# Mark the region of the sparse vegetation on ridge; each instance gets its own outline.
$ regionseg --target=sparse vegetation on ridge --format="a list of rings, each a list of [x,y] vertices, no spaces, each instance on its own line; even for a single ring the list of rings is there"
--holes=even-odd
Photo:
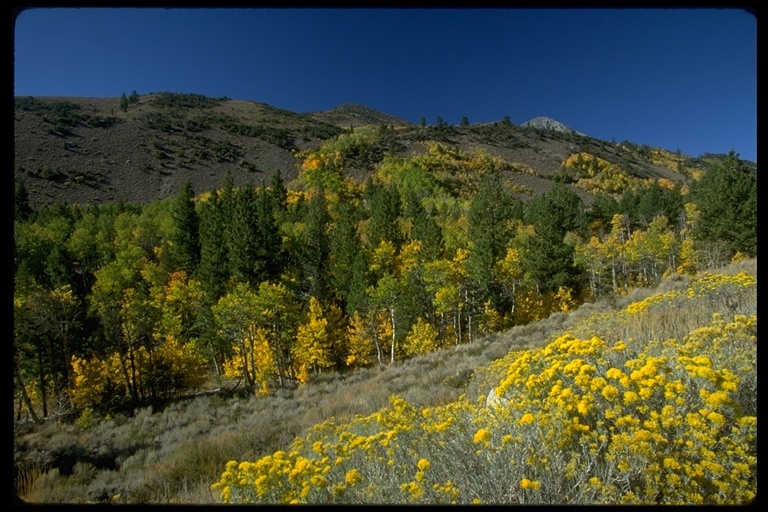
[[[134,90],[126,100],[129,106],[122,112],[119,98],[53,98],[15,97],[15,177],[25,181],[34,207],[46,206],[58,201],[83,205],[103,203],[118,199],[143,204],[173,196],[188,178],[199,193],[219,188],[225,174],[230,171],[237,186],[253,180],[256,171],[267,181],[279,169],[287,179],[295,178],[298,163],[292,152],[313,148],[349,129],[392,127],[392,132],[383,147],[400,157],[423,151],[422,142],[435,141],[467,151],[478,146],[509,163],[525,166],[547,180],[515,180],[521,186],[533,187],[533,194],[542,192],[552,185],[549,178],[558,172],[563,161],[577,152],[588,152],[616,166],[629,162],[633,174],[641,178],[664,177],[677,181],[706,168],[716,155],[698,157],[682,156],[682,174],[676,174],[678,160],[674,154],[653,148],[664,158],[652,157],[652,148],[626,142],[620,145],[573,133],[519,126],[509,123],[416,125],[360,105],[342,105],[326,112],[296,113],[258,103],[199,95],[161,92],[138,95]],[[215,141],[225,140],[242,148],[247,167],[228,161],[191,160],[183,155],[172,155],[164,162],[163,173],[152,179],[142,175],[147,166],[156,165],[149,144],[153,137],[174,138],[176,143],[196,151],[193,133]],[[34,169],[61,167],[63,174],[70,175],[76,171],[100,175],[104,178],[85,187],[75,181],[63,187],[40,177]],[[346,170],[361,182],[374,171],[375,160]],[[668,163],[673,161],[675,169],[669,169]]]

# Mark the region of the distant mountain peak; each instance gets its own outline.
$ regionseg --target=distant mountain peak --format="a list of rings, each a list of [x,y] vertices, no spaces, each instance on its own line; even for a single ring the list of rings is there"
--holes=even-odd
[[[584,136],[584,134],[575,130],[560,122],[551,118],[543,116],[539,116],[525,122],[520,126],[527,127],[532,127],[534,128],[551,130],[560,132],[571,133]]]

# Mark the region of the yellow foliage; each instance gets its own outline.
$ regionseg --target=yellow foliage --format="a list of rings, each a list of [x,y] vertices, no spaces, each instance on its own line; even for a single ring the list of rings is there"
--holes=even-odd
[[[293,350],[293,357],[294,363],[297,367],[298,380],[302,383],[308,380],[310,367],[316,370],[329,367],[333,365],[329,331],[328,320],[323,316],[323,312],[319,302],[315,297],[311,297],[309,311],[305,323],[299,326]]]
[[[107,376],[105,363],[94,355],[88,360],[74,356],[72,358],[72,370],[73,380],[71,390],[71,398],[74,405],[79,408],[100,404],[106,389]]]
[[[374,363],[374,357],[376,350],[374,342],[374,333],[371,331],[376,327],[376,323],[356,312],[352,316],[348,330],[347,339],[347,355],[346,364],[353,368],[369,366]]]
[[[420,317],[412,327],[403,345],[403,349],[407,356],[423,355],[434,351],[439,348],[438,337],[438,330]]]

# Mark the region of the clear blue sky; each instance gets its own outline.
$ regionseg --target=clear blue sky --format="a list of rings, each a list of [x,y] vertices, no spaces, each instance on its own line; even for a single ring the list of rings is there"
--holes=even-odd
[[[418,124],[422,116],[432,125],[438,116],[454,125],[465,115],[471,123],[499,121],[506,115],[517,125],[537,116],[548,116],[592,137],[660,147],[695,157],[705,152],[726,153],[732,149],[745,159],[756,161],[757,123],[757,18],[740,9],[345,9],[264,9],[43,8],[21,12],[15,23],[14,95],[48,96],[115,97],[136,90],[139,95],[165,91],[256,101],[300,113],[324,110],[355,102]]]

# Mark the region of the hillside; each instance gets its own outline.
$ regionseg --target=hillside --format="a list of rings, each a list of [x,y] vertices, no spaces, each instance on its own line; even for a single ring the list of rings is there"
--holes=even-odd
[[[370,487],[351,488],[348,496],[335,497],[336,502],[438,503],[452,500],[429,489],[421,498],[399,492],[399,484],[413,475],[417,458],[405,449],[406,443],[432,462],[428,480],[444,473],[462,493],[451,499],[464,504],[479,496],[487,503],[519,503],[521,470],[532,466],[518,457],[521,445],[503,441],[528,430],[500,413],[514,411],[526,402],[511,402],[506,412],[486,406],[485,396],[511,376],[524,380],[530,375],[573,381],[563,360],[605,365],[601,351],[574,354],[562,349],[548,360],[520,371],[522,356],[540,357],[568,332],[580,339],[582,345],[600,338],[608,348],[622,338],[631,347],[620,355],[604,351],[612,363],[623,369],[624,360],[646,361],[632,357],[661,349],[654,340],[665,340],[665,355],[683,360],[682,341],[699,342],[697,355],[708,355],[717,374],[729,375],[719,368],[731,368],[741,379],[738,392],[728,392],[745,407],[744,415],[753,414],[756,407],[755,344],[748,339],[756,330],[756,260],[748,260],[694,278],[674,276],[654,288],[638,289],[625,296],[587,303],[570,313],[556,312],[548,318],[464,344],[383,367],[362,369],[347,375],[329,373],[295,390],[284,389],[273,396],[243,398],[222,393],[205,394],[161,408],[143,407],[131,415],[94,416],[63,427],[57,422],[15,424],[15,462],[22,468],[16,488],[29,503],[221,504],[221,495],[209,486],[220,479],[228,460],[253,461],[283,449],[294,463],[296,440],[313,435],[329,446],[333,429],[342,432],[338,447],[351,443],[343,462],[329,477],[343,481],[347,467],[358,467],[367,480],[382,464],[366,455],[365,447],[383,444],[384,435],[365,437],[375,417],[390,418],[398,466],[378,474],[389,483],[373,495]],[[695,410],[703,400],[694,390],[708,382],[691,367],[689,398],[681,402],[667,401],[663,392],[638,401],[658,412],[673,404],[676,420]],[[565,498],[554,482],[567,472],[563,458],[583,451],[546,452],[537,444],[540,453],[550,453],[559,465],[555,471],[540,472],[542,494],[535,494],[538,503],[563,503]],[[754,463],[736,486],[729,487],[726,501],[756,489]],[[584,487],[585,492],[569,498],[587,504],[610,502],[597,488]],[[495,453],[472,440],[476,430],[484,427],[493,434]],[[686,373],[663,358],[649,357],[667,371],[668,384]],[[586,463],[572,468],[571,483],[591,470]],[[725,329],[754,318],[755,324],[743,331]],[[443,414],[453,414],[458,421],[446,421],[447,429],[439,427]],[[599,472],[601,478],[617,480],[620,471]],[[389,403],[393,394],[401,398],[397,412]],[[664,452],[652,452],[647,458],[665,458]],[[532,389],[549,391],[550,381]],[[735,460],[718,455],[723,466]],[[665,497],[690,504],[690,498]],[[602,469],[611,466],[608,459],[601,458]],[[331,498],[313,495],[319,504]],[[475,474],[461,469],[463,464],[474,468]],[[647,463],[641,454],[632,452],[635,459]],[[252,478],[242,464],[237,471]],[[510,494],[496,495],[500,486]],[[604,399],[599,392],[594,392],[595,401]],[[676,486],[680,494],[691,487]],[[271,495],[262,501],[281,501]],[[297,485],[292,477],[285,488]],[[687,453],[689,463],[697,455]],[[314,464],[319,457],[307,455]],[[250,472],[260,469],[252,462]],[[494,456],[492,467],[485,459]],[[627,408],[622,413],[639,414]],[[537,473],[521,473],[531,478]]]
[[[386,126],[394,129],[389,145],[392,154],[405,156],[424,151],[426,141],[435,141],[467,151],[478,147],[527,172],[511,173],[506,177],[534,194],[548,189],[566,160],[579,152],[601,158],[628,175],[640,178],[664,178],[682,185],[694,171],[706,169],[707,156],[689,157],[628,142],[619,144],[588,137],[549,118],[547,124],[532,120],[525,127],[503,122],[454,126],[418,126],[361,105],[346,104],[323,112],[296,113],[255,102],[188,94],[156,93],[140,96],[122,112],[119,98],[15,97],[14,122],[14,177],[26,186],[33,208],[57,203],[100,204],[117,200],[141,204],[173,196],[188,179],[198,194],[221,186],[227,172],[231,172],[235,186],[266,181],[279,169],[287,182],[297,177],[297,152],[315,147],[353,128]],[[372,173],[378,161],[371,161],[360,167],[345,169],[348,175],[361,180]],[[589,190],[571,185],[588,204],[591,198]]]

